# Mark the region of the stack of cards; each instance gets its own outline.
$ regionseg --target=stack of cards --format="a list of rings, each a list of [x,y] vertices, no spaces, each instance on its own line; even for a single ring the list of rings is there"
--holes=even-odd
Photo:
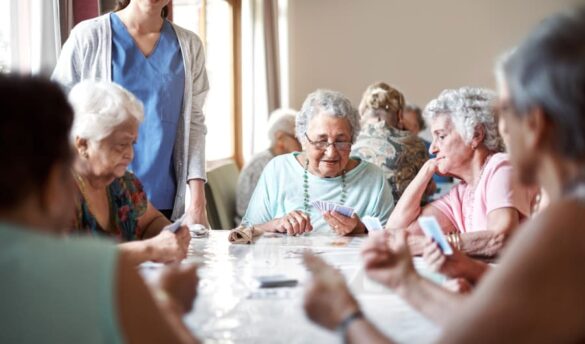
[[[318,209],[323,212],[330,211],[334,211],[339,213],[347,217],[351,217],[354,213],[354,209],[350,207],[344,206],[333,202],[323,201],[315,201],[311,202],[311,204]]]

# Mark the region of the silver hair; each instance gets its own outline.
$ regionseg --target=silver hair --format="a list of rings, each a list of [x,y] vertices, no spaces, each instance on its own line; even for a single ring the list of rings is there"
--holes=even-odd
[[[563,156],[573,159],[585,159],[585,6],[557,14],[545,20],[512,52],[501,58],[496,68],[496,77],[507,86],[515,116],[526,115],[531,108],[541,108],[553,127],[555,149]]]
[[[292,109],[278,109],[273,111],[270,115],[268,122],[268,136],[273,146],[276,142],[278,132],[283,132],[295,136],[295,123],[296,115],[297,111]]]
[[[309,122],[317,115],[321,113],[334,117],[347,119],[350,125],[352,132],[352,143],[355,142],[360,131],[359,115],[357,110],[353,107],[349,99],[345,97],[342,93],[336,91],[319,89],[308,95],[303,104],[301,109],[296,118],[296,136],[299,142],[304,142]]]
[[[71,133],[71,140],[74,141],[78,137],[94,141],[99,141],[111,134],[114,129],[131,118],[136,119],[140,124],[144,118],[144,111],[143,104],[131,93],[120,86],[111,82],[85,80],[79,83],[73,87],[69,94],[68,98],[74,110],[74,121]]]
[[[467,87],[463,87],[458,89],[449,89],[442,92],[437,99],[432,100],[426,107],[424,111],[424,116],[427,122],[429,122],[438,116],[445,115],[449,117],[453,124],[456,130],[467,144],[471,143],[475,131],[481,128],[484,133],[483,145],[492,152],[499,152],[504,150],[503,142],[498,132],[498,127],[494,109],[495,93],[487,89]]]

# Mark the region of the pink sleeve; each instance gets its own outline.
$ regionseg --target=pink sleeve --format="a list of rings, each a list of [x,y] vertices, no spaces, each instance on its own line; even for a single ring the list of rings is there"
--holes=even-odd
[[[525,188],[517,185],[513,179],[511,163],[507,159],[499,162],[489,171],[485,181],[482,185],[484,189],[482,193],[485,194],[486,214],[496,209],[507,207],[511,207],[516,209],[525,216],[530,216],[531,193]]]
[[[460,228],[460,221],[456,220],[462,218],[461,209],[461,197],[460,197],[463,185],[459,184],[453,187],[449,192],[438,199],[429,204],[433,206],[446,216],[456,228]]]

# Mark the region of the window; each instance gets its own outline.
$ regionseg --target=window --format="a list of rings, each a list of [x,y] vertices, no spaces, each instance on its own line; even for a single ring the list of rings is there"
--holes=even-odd
[[[206,54],[206,64],[210,87],[204,109],[208,131],[206,139],[206,160],[217,160],[234,157],[235,151],[234,78],[233,22],[233,9],[230,1],[222,0],[173,0],[173,21],[177,24],[198,34],[205,46]]]

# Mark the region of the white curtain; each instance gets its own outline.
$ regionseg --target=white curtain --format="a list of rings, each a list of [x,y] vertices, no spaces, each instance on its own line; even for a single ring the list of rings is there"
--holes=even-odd
[[[279,19],[278,12],[278,0],[242,0],[242,120],[242,149],[244,162],[249,160],[252,155],[269,147],[269,140],[267,136],[267,122],[269,113],[281,106],[280,81],[279,39],[278,24]]]
[[[60,51],[61,41],[59,15],[59,0],[10,0],[10,39],[11,71],[27,74],[38,74],[49,76],[55,65]]]

